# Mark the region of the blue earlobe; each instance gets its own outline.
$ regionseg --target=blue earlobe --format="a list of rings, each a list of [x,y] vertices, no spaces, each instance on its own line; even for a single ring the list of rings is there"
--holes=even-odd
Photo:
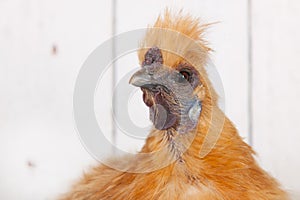
[[[202,109],[202,105],[200,101],[197,99],[193,104],[190,109],[188,113],[188,115],[190,119],[193,123],[197,123]]]

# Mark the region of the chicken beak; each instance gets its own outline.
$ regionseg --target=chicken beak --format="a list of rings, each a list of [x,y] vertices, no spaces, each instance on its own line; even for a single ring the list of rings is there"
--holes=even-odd
[[[161,83],[153,76],[154,75],[150,73],[145,69],[144,68],[138,71],[133,74],[129,81],[130,84],[137,87],[146,87],[150,85],[156,85]]]

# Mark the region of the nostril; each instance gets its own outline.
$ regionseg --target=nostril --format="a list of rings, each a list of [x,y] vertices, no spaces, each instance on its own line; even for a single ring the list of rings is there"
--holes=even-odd
[[[160,63],[154,63],[150,65],[147,65],[143,66],[146,70],[149,75],[153,75],[154,73],[161,65]]]
[[[152,65],[145,65],[144,67],[149,75],[153,75],[156,67],[155,68],[154,64],[150,64]]]

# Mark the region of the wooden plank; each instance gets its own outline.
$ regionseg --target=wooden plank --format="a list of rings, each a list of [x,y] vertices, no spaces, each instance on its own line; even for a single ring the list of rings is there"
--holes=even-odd
[[[146,28],[148,24],[153,23],[157,17],[167,6],[176,10],[183,8],[187,12],[197,17],[201,17],[203,22],[220,22],[209,29],[206,37],[214,51],[212,54],[212,59],[218,70],[224,85],[225,93],[225,108],[226,112],[229,117],[239,129],[241,134],[247,140],[249,136],[248,129],[248,113],[247,109],[248,97],[248,65],[247,56],[248,52],[247,47],[247,0],[213,1],[209,0],[197,1],[180,1],[162,0],[146,1],[130,0],[128,1],[117,1],[116,32],[120,33],[139,28]],[[119,80],[128,72],[136,67],[138,63],[137,58],[130,54],[126,62],[120,61],[116,63],[116,80]],[[118,131],[117,140],[117,145],[125,149],[133,149],[137,150],[142,146],[143,141],[133,139],[125,135],[120,131]],[[141,93],[139,92],[140,97],[136,96],[135,105],[139,107],[134,113],[137,117],[132,120],[137,124],[141,123],[138,119],[143,120],[142,126],[147,126],[148,110],[143,108],[141,97]]]
[[[254,147],[257,151],[259,156],[258,158],[265,168],[281,181],[284,187],[293,192],[300,194],[299,175],[298,177],[300,167],[299,154],[300,148],[299,144],[300,134],[299,120],[300,110],[299,106],[300,92],[299,88],[300,84],[300,62],[299,58],[300,48],[300,39],[299,16],[300,2],[295,0],[283,1],[285,0],[269,0],[265,1],[253,0],[253,61],[254,117],[254,141]]]
[[[16,0],[9,1],[0,1],[0,108],[1,112],[0,119],[0,155],[2,159],[0,170],[0,199],[56,199],[56,195],[60,194],[70,186],[71,182],[79,177],[84,169],[94,161],[82,146],[75,131],[72,110],[72,95],[77,74],[83,62],[94,48],[103,41],[111,36],[111,1],[107,0],[103,1],[92,0],[88,1],[55,0],[49,1],[30,0],[26,1]]]

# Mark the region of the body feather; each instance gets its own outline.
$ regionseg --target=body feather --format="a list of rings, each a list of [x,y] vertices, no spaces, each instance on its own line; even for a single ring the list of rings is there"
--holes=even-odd
[[[92,169],[73,187],[71,191],[61,198],[65,200],[76,200],[123,199],[140,199],[144,200],[161,199],[180,199],[223,200],[284,200],[288,198],[275,179],[270,176],[258,166],[254,158],[254,152],[251,147],[242,140],[233,124],[217,106],[217,96],[208,78],[204,67],[208,57],[210,49],[202,36],[207,25],[201,25],[198,20],[180,13],[173,15],[167,10],[164,15],[158,18],[153,27],[146,34],[145,38],[141,43],[141,47],[138,53],[141,64],[148,47],[156,46],[162,49],[165,65],[172,67],[186,59],[200,72],[202,85],[195,89],[195,92],[201,100],[203,105],[200,117],[196,129],[184,135],[179,134],[175,131],[152,129],[140,153],[153,153],[151,157],[133,156],[118,158],[110,161],[114,165],[127,170],[119,171],[104,165],[98,166]],[[210,129],[216,124],[221,124],[220,134],[214,148],[204,157],[200,156],[202,146],[207,135],[215,131]],[[168,34],[163,30],[170,30],[182,34],[191,39],[194,43],[173,34]],[[134,171],[143,171],[146,173],[134,173]]]

